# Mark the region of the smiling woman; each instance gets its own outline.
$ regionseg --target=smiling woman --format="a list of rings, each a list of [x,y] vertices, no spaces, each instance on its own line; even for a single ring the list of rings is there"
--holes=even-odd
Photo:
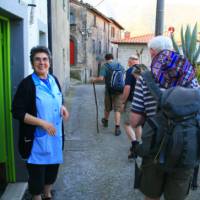
[[[51,191],[52,185],[56,179],[59,166],[63,161],[62,149],[64,136],[63,124],[62,119],[67,120],[69,115],[67,110],[63,104],[61,89],[58,81],[55,76],[49,74],[49,69],[51,61],[51,54],[48,48],[41,46],[31,48],[30,59],[34,72],[23,80],[18,87],[18,88],[13,100],[12,111],[14,118],[18,119],[20,123],[19,151],[23,159],[26,159],[26,164],[29,175],[29,191],[33,196],[33,200],[42,200],[41,195],[44,191],[45,199],[51,199]]]
[[[49,70],[51,58],[51,54],[49,50],[45,47],[40,47],[40,50],[42,51],[38,51],[38,47],[35,47],[31,49],[30,58],[32,66],[33,69],[36,74],[41,78],[47,78],[47,75]]]
[[[33,61],[33,69],[36,74],[41,78],[47,79],[45,78],[47,78],[48,70],[49,72],[49,67],[50,65],[48,56],[44,53],[38,53],[34,56]]]

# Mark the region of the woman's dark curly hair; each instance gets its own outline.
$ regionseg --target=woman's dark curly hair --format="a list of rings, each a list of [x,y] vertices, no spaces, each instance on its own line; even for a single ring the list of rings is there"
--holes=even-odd
[[[33,66],[33,62],[35,54],[40,53],[45,53],[49,56],[48,57],[51,64],[51,52],[50,51],[47,47],[43,46],[38,46],[40,45],[33,47],[30,52],[30,61]]]

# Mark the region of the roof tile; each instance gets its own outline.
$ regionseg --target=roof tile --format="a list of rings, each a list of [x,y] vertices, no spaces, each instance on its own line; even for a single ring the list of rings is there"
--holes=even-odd
[[[128,43],[126,44],[136,43],[145,44],[149,42],[154,36],[154,34],[144,34],[146,35],[134,36],[136,37],[125,38],[117,40],[112,41],[112,43],[120,44],[121,43]],[[168,32],[164,32],[164,33],[165,36],[169,36],[169,33]]]

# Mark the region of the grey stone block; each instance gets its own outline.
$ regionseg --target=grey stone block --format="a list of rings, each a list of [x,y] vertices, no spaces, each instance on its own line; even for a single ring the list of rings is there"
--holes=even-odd
[[[1,198],[1,200],[21,200],[27,188],[27,183],[25,182],[20,182],[16,183],[9,183],[6,188],[4,193]]]

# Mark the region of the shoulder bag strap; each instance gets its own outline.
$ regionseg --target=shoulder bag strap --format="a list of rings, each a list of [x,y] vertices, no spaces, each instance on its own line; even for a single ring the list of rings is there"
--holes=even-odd
[[[145,79],[147,86],[151,93],[158,103],[159,104],[160,102],[160,98],[161,100],[162,93],[160,89],[157,84],[156,84],[151,72],[149,71],[144,71],[146,72],[142,73],[142,77]]]

